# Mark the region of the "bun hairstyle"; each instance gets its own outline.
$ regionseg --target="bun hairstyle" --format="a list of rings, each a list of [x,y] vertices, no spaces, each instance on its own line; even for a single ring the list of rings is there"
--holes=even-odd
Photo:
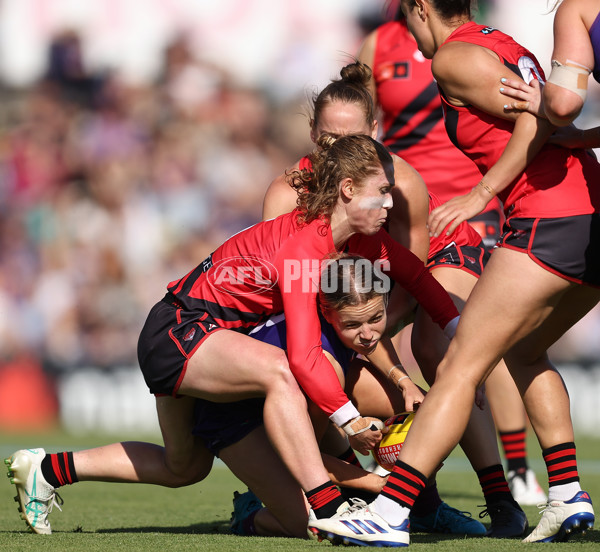
[[[355,104],[359,105],[365,114],[365,119],[369,126],[373,125],[375,121],[375,111],[372,97],[368,88],[372,74],[371,68],[367,65],[355,59],[355,62],[346,66],[341,69],[340,74],[341,78],[334,80],[319,93],[314,95],[312,99],[312,115],[310,118],[311,129],[317,126],[324,108],[329,104],[336,102],[341,102]]]
[[[393,161],[391,155],[383,145],[367,135],[349,135],[338,137],[324,132],[317,141],[318,148],[308,157],[313,170],[295,170],[288,173],[289,184],[298,192],[299,222],[308,223],[318,218],[329,219],[339,199],[339,185],[345,178],[350,178],[357,189],[361,188],[364,180],[382,170],[389,174],[389,179],[393,184]]]

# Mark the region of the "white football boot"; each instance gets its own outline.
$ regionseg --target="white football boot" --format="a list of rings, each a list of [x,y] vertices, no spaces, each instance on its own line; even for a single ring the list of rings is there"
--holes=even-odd
[[[514,470],[507,472],[507,481],[512,495],[515,501],[521,505],[537,505],[547,502],[547,496],[539,484],[535,474],[531,469],[527,469],[524,473],[520,473]]]
[[[368,506],[363,500],[352,498],[352,505],[345,504],[345,508],[340,507],[335,515],[329,518],[319,519],[309,519],[308,532],[311,538],[321,540],[325,539],[336,545],[340,544],[349,545],[384,547],[405,547],[409,545],[409,523],[408,519],[398,526],[390,526],[381,516],[370,510]]]
[[[48,520],[48,516],[55,504],[61,511],[62,499],[56,492],[54,487],[47,483],[41,471],[41,463],[46,454],[43,448],[18,451],[4,461],[8,468],[8,475],[12,484],[16,485],[17,493],[15,499],[19,504],[19,509],[22,518],[33,532],[39,534],[51,534],[51,526]]]
[[[541,512],[542,516],[539,523],[529,536],[525,538],[522,542],[565,542],[572,534],[583,533],[592,528],[595,520],[592,504],[589,494],[584,491],[580,491],[571,499],[567,501],[550,500]]]

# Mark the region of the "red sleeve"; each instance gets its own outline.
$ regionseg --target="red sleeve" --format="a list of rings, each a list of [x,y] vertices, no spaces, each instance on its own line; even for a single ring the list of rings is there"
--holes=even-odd
[[[374,262],[378,260],[389,261],[389,276],[408,291],[442,329],[454,318],[460,314],[447,292],[431,274],[422,261],[408,249],[392,239],[386,231],[382,229],[375,236],[354,235],[348,243],[348,248],[351,253],[358,254]]]
[[[359,414],[351,404],[340,383],[334,368],[322,351],[320,322],[318,317],[317,292],[320,280],[321,260],[326,254],[319,245],[323,238],[304,232],[302,238],[308,237],[308,241],[299,239],[302,234],[297,234],[293,242],[283,247],[278,256],[275,264],[279,274],[278,284],[282,297],[286,322],[287,350],[290,369],[301,387],[310,399],[330,417],[343,407],[343,419],[334,416],[332,419],[338,426]]]

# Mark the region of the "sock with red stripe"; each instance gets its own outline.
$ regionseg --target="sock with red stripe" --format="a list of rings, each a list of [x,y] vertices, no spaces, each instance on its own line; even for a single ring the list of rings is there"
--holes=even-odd
[[[505,457],[507,461],[507,471],[514,471],[520,473],[525,473],[528,467],[526,449],[526,429],[524,428],[519,430],[504,432],[500,431],[499,435]]]
[[[577,492],[581,491],[577,465],[575,444],[571,442],[560,444],[541,451],[547,468],[549,480],[549,500],[556,500],[565,501],[571,499]]]
[[[502,465],[498,464],[476,471],[482,489],[487,506],[495,503],[501,500],[509,501],[520,509],[516,502],[513,498],[506,479]]]
[[[346,451],[337,457],[339,459],[356,466],[362,468],[362,466],[355,453],[353,449],[350,446]]]
[[[419,495],[426,486],[428,478],[420,472],[398,459],[389,477],[379,496],[369,505],[373,510],[379,514],[392,526],[398,526],[407,518]]]
[[[336,513],[338,508],[344,503],[344,500],[337,486],[336,486],[331,482],[327,482],[322,485],[305,493],[307,499],[316,517],[319,519],[331,517]]]
[[[43,475],[47,482],[55,488],[78,482],[73,459],[73,452],[64,452],[55,454],[46,454],[41,463],[41,470]]]

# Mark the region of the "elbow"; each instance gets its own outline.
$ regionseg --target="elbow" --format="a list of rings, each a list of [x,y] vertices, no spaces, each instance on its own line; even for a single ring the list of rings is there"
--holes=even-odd
[[[584,105],[584,100],[576,93],[560,87],[546,85],[544,92],[544,111],[549,121],[556,126],[566,126],[573,122],[579,115]],[[546,89],[551,88],[551,90]]]

